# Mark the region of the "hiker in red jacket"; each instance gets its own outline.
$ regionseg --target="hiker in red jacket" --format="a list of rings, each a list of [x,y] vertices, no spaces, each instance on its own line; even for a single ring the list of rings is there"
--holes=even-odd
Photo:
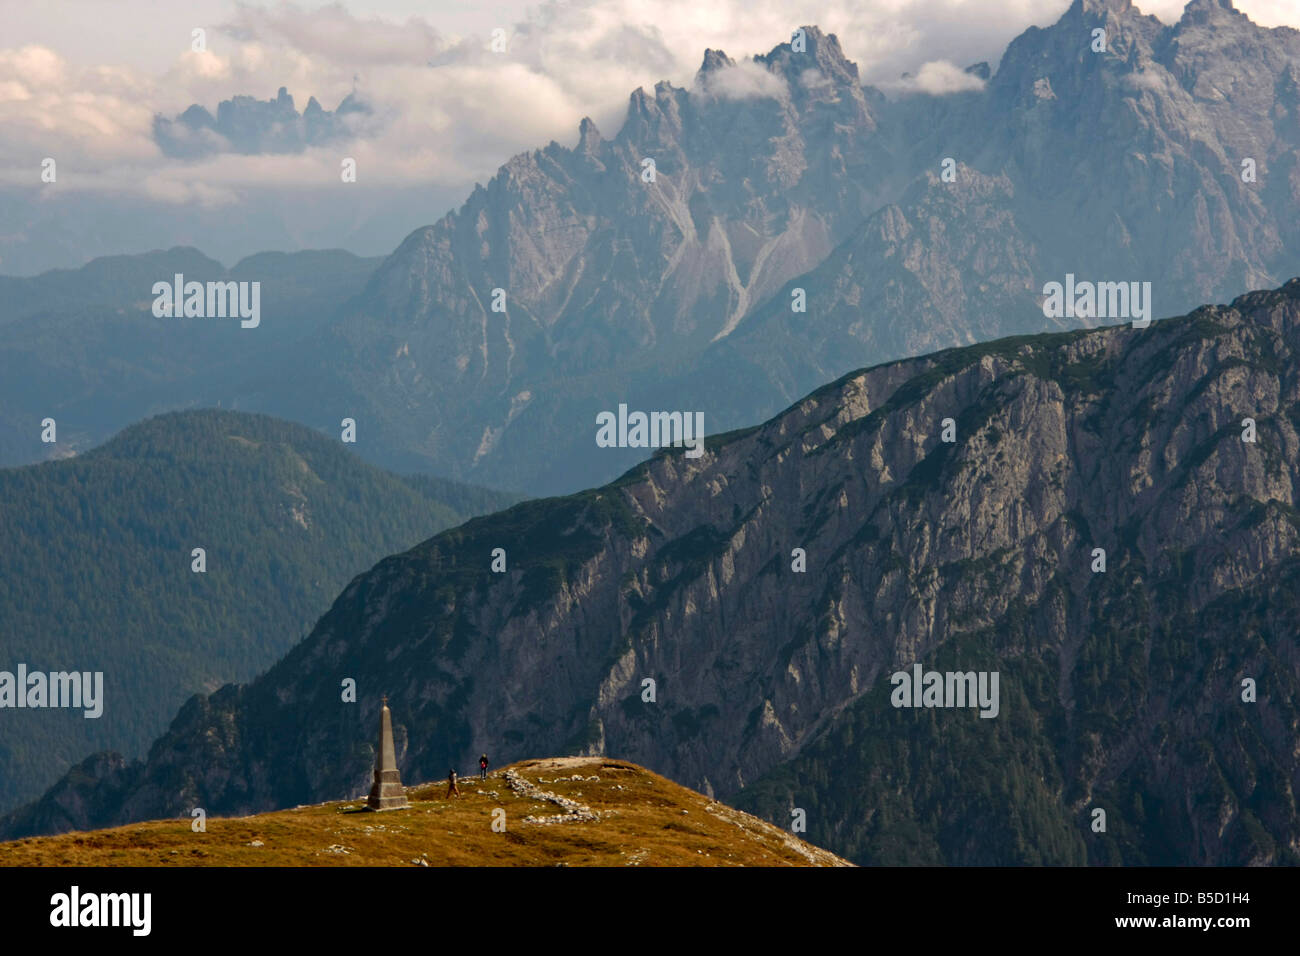
[[[487,771],[489,763],[487,755],[485,753],[481,755],[479,763],[480,769],[480,776],[481,780],[486,780]]]

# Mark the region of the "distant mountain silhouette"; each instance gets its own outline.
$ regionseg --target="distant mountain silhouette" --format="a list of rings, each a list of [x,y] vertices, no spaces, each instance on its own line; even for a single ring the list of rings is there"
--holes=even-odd
[[[203,158],[225,152],[248,154],[300,153],[309,146],[325,145],[358,131],[349,127],[347,117],[368,117],[371,109],[350,93],[333,112],[324,110],[313,95],[301,115],[296,111],[293,97],[281,86],[275,99],[262,101],[250,96],[236,96],[219,104],[216,117],[199,104],[193,104],[172,120],[156,115],[153,124],[154,140],[165,154],[177,158]]]

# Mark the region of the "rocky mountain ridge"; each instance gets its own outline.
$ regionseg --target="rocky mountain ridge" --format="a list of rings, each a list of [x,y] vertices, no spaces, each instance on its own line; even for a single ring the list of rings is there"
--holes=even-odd
[[[258,681],[190,700],[142,764],[99,755],[0,827],[6,836],[177,815],[196,805],[225,814],[271,809],[363,787],[374,758],[369,732],[381,692],[403,705],[396,738],[403,775],[431,777],[487,748],[504,758],[556,751],[623,756],[784,823],[792,806],[809,808],[810,836],[856,862],[1225,863],[1296,862],[1300,820],[1296,812],[1300,612],[1300,471],[1300,278],[1140,330],[1127,325],[1002,340],[856,371],[811,393],[766,424],[711,438],[699,460],[664,451],[608,486],[564,498],[531,501],[444,533],[354,579],[308,637]],[[958,710],[900,710],[890,704],[890,673],[917,665],[1002,674],[999,717]],[[339,702],[344,679],[356,679],[361,705]],[[1110,810],[1105,834],[1089,830],[1094,808]],[[495,548],[505,549],[506,571],[492,572]]]

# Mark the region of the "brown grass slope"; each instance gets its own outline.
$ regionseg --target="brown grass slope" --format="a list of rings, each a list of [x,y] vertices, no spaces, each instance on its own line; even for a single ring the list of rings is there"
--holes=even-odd
[[[189,819],[152,821],[115,828],[0,843],[0,866],[413,866],[848,866],[846,861],[764,821],[726,806],[629,762],[601,757],[567,757],[524,761],[491,773],[486,781],[462,779],[460,798],[446,799],[446,781],[407,788],[410,809],[374,813],[361,811],[365,801],[335,802],[245,817],[207,819],[206,832],[193,833]],[[493,830],[494,810],[505,810],[505,831]]]

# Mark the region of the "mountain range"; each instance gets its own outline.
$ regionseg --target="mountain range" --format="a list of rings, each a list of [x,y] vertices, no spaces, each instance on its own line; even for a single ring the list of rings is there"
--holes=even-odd
[[[40,800],[0,820],[5,838],[189,814],[247,814],[361,792],[371,775],[380,694],[395,702],[398,761],[404,778],[432,779],[488,750],[500,761],[537,753],[616,754],[784,825],[803,809],[809,839],[857,863],[1248,864],[1300,862],[1299,759],[1300,510],[1300,278],[1140,330],[1128,325],[1008,338],[858,370],[817,389],[762,425],[711,437],[699,459],[666,449],[605,486],[476,518],[377,564],[348,585],[306,639],[257,680],[191,698],[142,762],[102,753],[86,760]],[[896,681],[917,669],[998,677],[994,715],[968,707],[902,706]],[[356,680],[358,704],[340,699],[346,679]]]
[[[1300,271],[1300,232],[1290,211],[1300,207],[1300,31],[1260,28],[1222,3],[1194,0],[1178,23],[1167,27],[1121,0],[1079,0],[1049,29],[1032,29],[1014,40],[982,91],[889,98],[862,84],[835,37],[804,27],[802,53],[789,42],[745,63],[709,50],[690,90],[664,83],[632,93],[624,126],[610,139],[584,121],[573,149],[555,145],[516,157],[454,213],[409,237],[377,270],[356,304],[328,330],[348,364],[302,369],[296,391],[336,375],[381,433],[377,444],[403,464],[538,493],[568,492],[632,466],[637,454],[609,455],[592,441],[596,413],[616,407],[703,410],[709,431],[720,432],[766,418],[808,391],[856,367],[955,345],[1095,323],[1045,319],[1040,290],[1067,275],[1109,281],[1151,281],[1157,318],[1280,283]],[[279,382],[239,386],[273,403]],[[1096,29],[1107,31],[1106,53],[1090,49]],[[1256,181],[1243,182],[1243,160],[1254,160]],[[796,289],[805,291],[806,313],[792,310]],[[491,309],[495,289],[504,291],[504,313]],[[276,410],[290,418],[311,413],[302,406]]]
[[[265,253],[245,258],[229,270],[194,248],[178,248],[144,255],[106,257],[76,270],[61,270],[30,278],[0,277],[0,435],[0,466],[68,456],[92,448],[128,426],[161,412],[223,405],[213,394],[222,384],[262,368],[291,366],[323,328],[339,303],[358,293],[378,262],[337,250],[293,254]],[[265,325],[245,330],[238,319],[162,319],[152,316],[155,282],[173,283],[178,273],[187,282],[258,282]],[[42,420],[54,418],[57,442],[42,442]],[[345,412],[327,430],[336,436]],[[358,443],[366,441],[365,428],[359,430]]]
[[[354,95],[347,96],[332,113],[324,109],[313,95],[301,114],[297,112],[293,99],[285,87],[280,87],[274,100],[262,101],[250,96],[236,96],[219,104],[215,117],[201,105],[193,104],[174,119],[156,115],[153,125],[154,141],[167,156],[196,159],[228,152],[251,154],[301,152],[308,147],[330,143],[346,137],[348,116],[366,117],[371,110]]]
[[[201,403],[264,412],[333,431],[345,415],[359,422],[359,453],[390,469],[427,472],[533,494],[565,493],[613,478],[638,460],[640,451],[596,448],[595,415],[618,407],[698,411],[713,434],[763,420],[819,385],[860,366],[997,337],[1096,325],[1097,319],[1044,317],[1042,289],[1050,281],[1151,282],[1155,318],[1281,283],[1300,271],[1300,30],[1258,27],[1224,0],[1191,0],[1178,23],[1165,25],[1122,0],[1077,0],[1052,27],[1030,29],[1011,42],[995,71],[980,63],[968,72],[983,88],[947,94],[885,93],[863,84],[835,37],[809,25],[765,55],[741,61],[709,49],[689,90],[664,82],[631,94],[624,126],[609,138],[585,119],[572,148],[554,144],[514,157],[452,213],[407,237],[381,264],[321,262],[318,273],[338,280],[326,296],[285,295],[256,331],[200,332],[192,322],[147,317],[144,289],[125,301],[110,346],[156,381],[141,400],[150,412]],[[92,442],[136,419],[141,402],[122,408],[120,383],[82,374],[61,389],[84,399],[64,410],[68,429]],[[55,399],[19,380],[22,389],[0,393],[0,460],[25,461],[44,452],[30,436]],[[20,362],[44,361],[71,318],[13,328]],[[169,343],[163,356],[141,358],[140,335]],[[243,278],[263,277],[270,298],[280,276],[236,267]],[[311,302],[312,321],[296,319],[291,302]],[[220,374],[194,376],[191,370],[216,362]]]

